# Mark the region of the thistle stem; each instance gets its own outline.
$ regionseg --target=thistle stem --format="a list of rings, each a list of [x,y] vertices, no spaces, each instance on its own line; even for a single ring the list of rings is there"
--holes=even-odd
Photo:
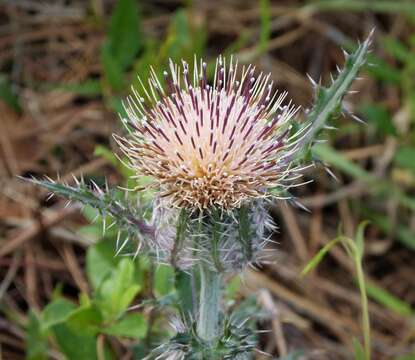
[[[219,322],[220,305],[221,295],[221,274],[210,270],[206,265],[199,265],[200,277],[199,309],[199,313],[197,327],[198,336],[203,340],[209,343],[213,343],[220,335]]]

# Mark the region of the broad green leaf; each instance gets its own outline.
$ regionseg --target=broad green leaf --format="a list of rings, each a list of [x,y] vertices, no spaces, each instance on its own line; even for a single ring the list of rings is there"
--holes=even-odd
[[[77,332],[72,330],[65,324],[60,324],[53,327],[53,333],[59,346],[60,351],[64,353],[68,360],[90,360],[97,359],[97,352],[96,337],[91,335],[88,336]]]
[[[133,263],[133,260],[125,258],[120,261],[118,265],[104,281],[99,289],[97,296],[97,300],[100,308],[103,312],[105,318],[110,320],[117,318],[123,314],[131,303],[134,298],[139,292],[141,287],[138,283],[138,279],[135,275],[135,271]]]
[[[329,250],[335,245],[342,240],[342,237],[339,237],[332,240],[323,247],[308,263],[304,268],[301,273],[301,276],[304,276],[317,266],[322,260]]]
[[[171,266],[165,265],[160,265],[156,267],[154,274],[154,292],[157,297],[161,297],[166,295],[173,291],[174,287],[174,270]]]
[[[180,61],[182,58],[192,62],[194,55],[201,56],[206,42],[206,31],[202,28],[204,27],[192,22],[191,19],[186,11],[179,9],[172,18],[171,22],[165,42],[161,46],[159,54],[160,59],[164,62],[169,58],[175,61]]]
[[[71,330],[78,334],[82,334],[88,336],[92,335],[96,335],[99,331],[102,325],[102,315],[96,307],[91,305],[92,306],[80,307],[67,319],[66,324]]]
[[[112,243],[107,241],[102,241],[88,248],[86,259],[86,269],[88,278],[94,289],[97,290],[101,284],[103,280],[107,277],[116,266],[118,262],[118,258],[114,258],[114,248]]]
[[[120,67],[121,72],[131,65],[142,45],[142,37],[140,16],[138,6],[138,2],[135,0],[118,0],[110,21],[108,33],[108,50]]]
[[[133,66],[133,71],[132,71],[134,75],[131,80],[133,86],[140,96],[146,98],[145,91],[143,90],[139,80],[139,78],[145,83],[146,79],[148,79],[150,75],[151,65],[156,71],[162,67],[166,66],[166,59],[161,59],[158,54],[160,50],[160,44],[158,40],[147,37],[145,42],[143,50],[139,57],[136,60]]]
[[[44,309],[42,313],[42,317],[41,324],[42,328],[46,330],[47,329],[54,325],[64,322],[73,314],[76,309],[76,305],[65,299],[62,298],[55,300],[47,305]]]
[[[132,302],[141,289],[140,285],[137,284],[135,285],[132,284],[122,292],[120,297],[119,304],[119,313],[126,311],[128,307]]]
[[[28,318],[28,321],[26,341],[26,356],[27,360],[45,360],[48,358],[47,353],[47,338],[46,334],[43,330],[40,322],[37,316],[30,310]]]
[[[104,44],[101,49],[101,61],[103,69],[103,73],[106,81],[112,90],[118,92],[124,89],[124,75],[123,70],[117,60],[111,52],[108,46],[108,44]]]
[[[91,298],[87,295],[89,294],[84,293],[80,293],[79,296],[79,301],[80,307],[87,307],[91,305]]]
[[[147,324],[145,319],[142,314],[135,313],[133,314],[128,314],[120,320],[109,326],[105,327],[102,331],[107,334],[115,336],[124,337],[129,337],[139,339],[145,338],[147,331]]]

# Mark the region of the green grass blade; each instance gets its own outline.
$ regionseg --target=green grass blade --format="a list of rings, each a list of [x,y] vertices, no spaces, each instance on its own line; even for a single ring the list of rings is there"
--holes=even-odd
[[[369,172],[363,169],[346,158],[328,145],[324,144],[315,144],[312,149],[312,153],[321,160],[341,170],[352,177],[370,184],[371,186],[371,190],[379,193],[383,193],[389,196],[393,196],[403,206],[415,211],[415,199],[407,195],[392,183],[386,180],[382,181],[380,180]]]
[[[414,316],[414,312],[409,304],[393,295],[389,292],[371,283],[366,283],[366,291],[370,298],[381,304],[385,307],[401,315],[406,316]]]
[[[341,170],[354,178],[367,182],[372,182],[376,181],[376,178],[368,172],[352,162],[345,157],[340,153],[328,145],[326,144],[317,144],[313,146],[312,151],[315,156],[323,161],[336,168]]]
[[[342,237],[337,237],[325,245],[308,263],[304,268],[301,273],[302,278],[303,277],[307,274],[319,264],[332,247],[342,240]]]
[[[357,254],[358,255],[360,259],[362,259],[364,252],[364,232],[366,227],[369,223],[369,221],[362,221],[359,225],[357,230],[356,233],[355,238]]]
[[[353,338],[354,355],[355,360],[365,360],[364,350],[361,343],[355,338]]]
[[[378,0],[369,1],[363,0],[323,0],[319,1],[315,1],[311,2],[306,6],[317,11],[354,11],[359,12],[366,11],[370,11],[382,13],[400,13],[415,16],[415,5],[412,1],[406,0],[400,1]]]

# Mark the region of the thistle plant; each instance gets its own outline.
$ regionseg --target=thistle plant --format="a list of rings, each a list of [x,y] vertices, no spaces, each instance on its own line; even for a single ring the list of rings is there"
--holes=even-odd
[[[254,66],[240,66],[232,58],[227,62],[222,56],[217,59],[212,82],[208,74],[207,63],[195,59],[192,69],[184,60],[180,65],[170,62],[169,72],[164,72],[164,87],[153,69],[147,85],[140,81],[142,89],[134,89],[124,104],[127,117],[122,119],[127,135],[113,135],[125,157],[123,161],[133,172],[138,184],[143,175],[152,179],[144,186],[139,185],[126,191],[126,198],[118,197],[115,191],[87,185],[84,181],[77,181],[75,185],[60,184],[50,180],[31,180],[55,193],[98,209],[103,216],[110,216],[120,231],[114,253],[120,254],[128,241],[136,245],[136,253],[144,252],[158,263],[169,264],[179,271],[187,272],[194,279],[193,294],[198,304],[193,310],[182,309],[180,317],[174,321],[177,334],[167,343],[154,350],[148,358],[185,359],[249,359],[256,344],[254,334],[232,315],[226,315],[222,306],[224,274],[242,272],[246,267],[271,260],[265,249],[276,227],[268,211],[268,205],[282,199],[296,202],[289,189],[302,184],[303,170],[316,162],[312,155],[312,147],[333,113],[342,108],[342,100],[365,61],[371,36],[351,54],[346,54],[344,68],[340,70],[328,88],[313,82],[315,93],[315,104],[302,121],[298,120],[299,108],[286,101],[287,94],[275,92],[270,74],[257,73]],[[148,202],[136,195],[150,190],[156,195]]]

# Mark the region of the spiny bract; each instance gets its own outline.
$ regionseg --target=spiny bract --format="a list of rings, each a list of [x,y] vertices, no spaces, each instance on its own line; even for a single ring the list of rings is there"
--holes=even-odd
[[[130,167],[136,172],[137,176],[150,175],[154,180],[151,186],[156,187],[162,197],[168,198],[171,205],[182,208],[201,209],[216,207],[229,210],[240,206],[249,199],[268,197],[272,188],[284,186],[287,180],[291,182],[300,176],[298,167],[292,166],[291,161],[301,134],[290,135],[290,122],[297,109],[290,105],[282,105],[287,94],[274,92],[270,75],[261,74],[254,76],[255,68],[250,65],[238,70],[238,64],[219,57],[216,62],[213,85],[208,85],[207,64],[195,59],[192,82],[189,78],[189,66],[184,60],[181,67],[170,61],[170,73],[164,72],[166,88],[165,90],[152,69],[148,91],[140,80],[147,102],[135,89],[124,105],[129,119],[122,119],[130,131],[130,138],[114,137],[128,158]]]

